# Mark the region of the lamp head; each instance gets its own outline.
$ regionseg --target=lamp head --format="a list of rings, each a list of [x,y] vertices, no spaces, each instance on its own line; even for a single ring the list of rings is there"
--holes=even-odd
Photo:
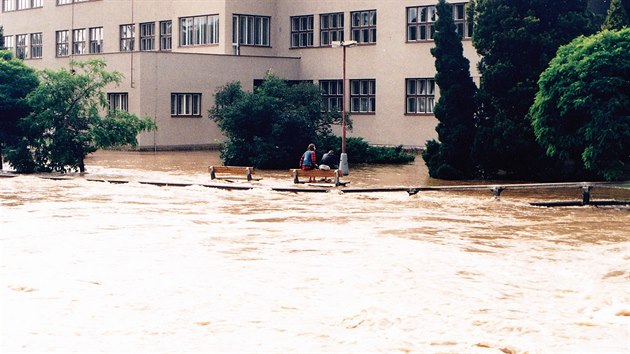
[[[353,40],[350,40],[346,41],[332,41],[331,43],[332,47],[349,47],[356,46],[358,42]]]

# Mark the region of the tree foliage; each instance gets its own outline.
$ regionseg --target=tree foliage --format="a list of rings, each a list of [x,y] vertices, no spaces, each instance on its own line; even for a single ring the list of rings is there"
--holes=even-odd
[[[560,0],[556,1],[540,0],[477,0],[473,44],[482,58],[479,63],[481,83],[478,95],[480,106],[478,129],[473,150],[484,177],[493,178],[504,172],[504,177],[521,178],[542,178],[541,173],[549,172],[552,161],[546,159],[544,151],[536,142],[527,114],[538,88],[537,83],[539,76],[554,56],[558,47],[583,34],[589,34],[595,31],[591,13],[586,11],[586,0]]]
[[[4,33],[3,26],[0,26],[0,50],[6,50],[5,44]]]
[[[416,156],[404,152],[402,144],[394,147],[384,146],[372,146],[362,138],[358,137],[347,137],[347,153],[352,164],[402,164],[414,161]],[[322,155],[330,150],[338,150],[341,145],[341,137],[332,135],[322,137],[318,137],[314,142],[317,146],[318,161],[321,160]]]
[[[428,167],[429,173],[432,177],[446,179],[464,179],[473,177],[474,167],[470,154],[470,147],[473,142],[475,133],[474,118],[476,107],[475,97],[476,87],[470,74],[470,61],[464,56],[461,36],[457,33],[452,14],[452,6],[444,1],[440,0],[436,7],[438,19],[435,25],[436,32],[434,37],[435,45],[431,52],[435,59],[436,72],[435,80],[440,90],[440,97],[434,109],[435,116],[439,121],[436,130],[438,134],[439,142],[434,140],[427,142],[423,157]]]
[[[218,90],[215,96],[215,105],[210,111],[210,116],[218,125],[227,138],[220,155],[226,165],[248,165],[263,168],[287,168],[295,166],[299,162],[299,157],[309,143],[316,141],[321,136],[332,135],[331,125],[339,122],[338,114],[321,113],[321,97],[319,89],[316,85],[305,83],[290,86],[285,80],[269,74],[261,85],[253,92],[244,92],[239,82],[229,83]]]
[[[26,98],[29,93],[37,87],[38,83],[38,78],[35,70],[25,65],[22,60],[15,59],[9,51],[0,51],[0,169],[2,169],[2,152],[5,147],[16,142],[20,134],[17,124],[19,119],[26,116],[30,111]]]
[[[602,29],[607,30],[620,30],[630,25],[630,18],[626,10],[623,5],[621,0],[612,0],[609,7],[605,21],[602,26]]]
[[[590,37],[579,37],[567,45],[560,48],[557,55],[551,62],[549,67],[540,77],[539,90],[530,111],[536,138],[545,149],[548,155],[582,162],[585,168],[593,171],[609,181],[619,178],[630,163],[630,80],[630,27],[618,32],[604,31]]]
[[[127,145],[136,146],[139,132],[155,129],[155,125],[150,118],[140,118],[129,113],[113,110],[103,116],[102,112],[106,110],[107,102],[103,89],[108,85],[119,83],[122,77],[120,73],[106,71],[105,61],[93,59],[85,62],[72,62],[73,71],[63,69],[58,71],[46,70],[40,72],[41,84],[26,97],[33,112],[18,122],[24,136],[10,149],[7,156],[14,168],[20,172],[47,171],[65,172],[74,170],[85,171],[84,158],[97,149]]]

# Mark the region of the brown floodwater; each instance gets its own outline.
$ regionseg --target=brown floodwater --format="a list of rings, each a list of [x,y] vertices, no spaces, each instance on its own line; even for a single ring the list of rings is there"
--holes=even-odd
[[[630,210],[619,207],[577,207],[547,208],[530,206],[531,201],[581,199],[580,190],[504,191],[499,200],[487,192],[423,192],[410,196],[404,192],[374,193],[293,193],[272,191],[270,187],[294,187],[288,171],[256,171],[261,181],[250,183],[258,188],[234,191],[203,187],[210,182],[207,166],[221,164],[216,151],[139,153],[107,151],[94,154],[86,161],[88,173],[59,180],[36,175],[0,178],[0,288],[1,302],[0,353],[146,353],[259,352],[500,353],[629,353],[630,347]],[[401,166],[350,166],[349,187],[416,186],[455,184],[430,179],[420,157],[415,163]],[[594,188],[592,198],[630,199],[630,190]],[[189,183],[188,187],[146,185],[141,181]],[[88,179],[129,180],[126,184],[95,182]]]

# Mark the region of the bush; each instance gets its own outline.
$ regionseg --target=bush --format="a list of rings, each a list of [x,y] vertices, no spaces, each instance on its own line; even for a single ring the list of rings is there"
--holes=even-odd
[[[351,164],[359,164],[363,163],[372,164],[402,164],[411,162],[415,160],[415,155],[402,152],[402,145],[394,147],[371,146],[361,138],[355,137],[351,137],[346,139],[346,146],[349,162]],[[341,151],[341,137],[335,136],[328,136],[316,141],[319,160],[324,153],[330,150],[334,150],[339,155]]]

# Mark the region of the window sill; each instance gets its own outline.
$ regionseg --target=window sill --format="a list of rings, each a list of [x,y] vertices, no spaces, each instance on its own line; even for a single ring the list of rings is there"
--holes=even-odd
[[[376,112],[350,112],[351,115],[356,115],[369,116],[376,115]]]
[[[171,115],[171,118],[202,118],[202,116],[200,115]]]
[[[185,45],[179,45],[178,48],[184,49],[188,48],[192,48],[209,47],[216,47],[220,46],[220,43],[208,43],[210,44]],[[151,50],[154,51],[156,50]]]
[[[42,9],[43,7],[44,6],[40,6],[38,7],[34,7],[22,9],[8,10],[3,10],[0,12],[4,13],[8,13],[24,11],[39,9]]]
[[[426,117],[424,116],[433,117],[434,115],[434,113],[406,113],[403,115],[408,116],[417,116]]]
[[[323,48],[320,46],[321,47],[315,46],[308,46],[304,47],[290,47],[289,50],[293,50],[306,49],[310,49]],[[326,47],[331,47],[329,46],[323,46]]]
[[[246,44],[239,44],[239,47],[245,47],[262,48],[272,48],[272,46],[270,45],[264,45]]]

